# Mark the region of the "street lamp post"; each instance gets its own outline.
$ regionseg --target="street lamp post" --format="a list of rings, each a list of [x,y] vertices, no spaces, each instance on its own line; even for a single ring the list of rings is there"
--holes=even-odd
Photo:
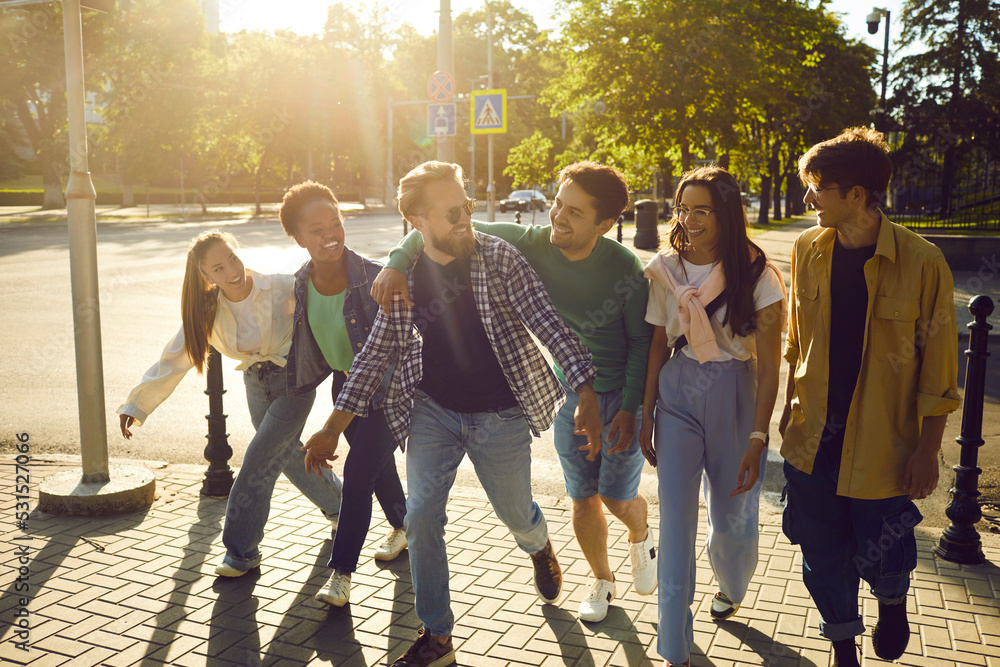
[[[888,66],[889,38],[890,10],[883,8],[873,7],[872,12],[866,16],[869,34],[877,34],[881,18],[885,17],[885,26],[880,98],[879,107],[876,111],[875,120],[875,129],[883,133],[887,132],[886,121],[886,97]]]

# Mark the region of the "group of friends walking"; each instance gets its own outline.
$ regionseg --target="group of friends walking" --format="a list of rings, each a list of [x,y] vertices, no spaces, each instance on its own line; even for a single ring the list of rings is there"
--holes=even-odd
[[[594,578],[577,611],[582,621],[600,622],[627,587],[658,600],[657,651],[667,665],[690,665],[700,486],[708,509],[707,555],[717,587],[709,612],[716,621],[737,615],[758,562],[758,505],[783,352],[789,371],[779,429],[785,477],[783,531],[802,550],[804,578],[839,666],[859,665],[856,637],[864,632],[857,591],[863,578],[878,601],[873,647],[882,660],[899,659],[908,644],[907,590],[917,557],[913,528],[922,518],[912,500],[929,496],[938,482],[937,456],[947,415],[957,408],[957,341],[951,272],[938,248],[886,218],[880,208],[892,173],[888,147],[877,131],[852,128],[804,153],[798,170],[819,223],[795,240],[788,293],[781,272],[750,238],[738,181],[722,167],[702,167],[683,174],[675,193],[672,222],[660,250],[644,268],[636,254],[605,236],[629,202],[626,180],[615,168],[585,161],[563,169],[548,226],[474,222],[461,166],[432,160],[415,167],[398,183],[398,211],[415,229],[391,253],[386,267],[349,250],[338,200],[324,185],[305,181],[286,192],[279,215],[283,230],[311,256],[295,275],[263,275],[243,267],[230,234],[206,231],[190,244],[182,294],[182,328],[118,410],[125,438],[170,394],[190,368],[203,369],[209,345],[240,363],[255,435],[248,445],[228,502],[222,539],[226,552],[215,573],[235,578],[258,566],[273,486],[282,472],[334,525],[330,578],[315,598],[334,606],[345,606],[371,522],[373,493],[391,527],[373,557],[390,561],[408,549],[416,613],[424,627],[394,667],[442,667],[455,661],[445,528],[447,500],[460,464],[467,454],[494,510],[533,565],[536,594],[548,605],[559,601],[563,574],[531,487],[531,438],[552,426],[577,540]],[[609,561],[607,511],[627,528],[631,581],[619,581]],[[319,432],[300,442],[317,387],[331,375],[334,411]],[[639,484],[646,460],[658,474],[659,520],[652,528]],[[349,445],[342,479],[331,469],[343,434]],[[406,451],[406,494],[395,467],[395,448]],[[532,336],[553,355],[550,367]]]

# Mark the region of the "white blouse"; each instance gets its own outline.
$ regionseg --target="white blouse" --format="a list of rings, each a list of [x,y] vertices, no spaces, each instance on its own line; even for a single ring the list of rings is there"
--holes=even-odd
[[[254,363],[269,361],[283,368],[291,345],[295,304],[294,291],[294,276],[285,274],[259,274],[248,269],[247,273],[253,278],[254,287],[248,299],[252,304],[252,311],[260,336],[259,350],[252,352],[241,352],[237,321],[230,309],[226,306],[221,292],[212,331],[208,342],[223,355],[240,362],[236,370],[244,371]],[[140,426],[152,411],[170,395],[186,374],[194,366],[184,347],[184,333],[182,327],[164,349],[159,360],[147,370],[139,384],[133,388],[124,404],[118,408],[117,413],[132,416]]]

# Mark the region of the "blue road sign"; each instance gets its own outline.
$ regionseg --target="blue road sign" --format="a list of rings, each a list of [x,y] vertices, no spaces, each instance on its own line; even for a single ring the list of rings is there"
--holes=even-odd
[[[495,89],[482,91],[473,91],[471,98],[471,124],[470,133],[475,134],[482,134],[503,133],[507,132],[506,89]]]
[[[445,103],[443,104],[428,104],[427,109],[427,132],[430,137],[452,136],[456,136],[456,108],[454,103]]]

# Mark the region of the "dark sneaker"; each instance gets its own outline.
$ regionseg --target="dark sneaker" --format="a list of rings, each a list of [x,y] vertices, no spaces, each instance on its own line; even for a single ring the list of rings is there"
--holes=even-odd
[[[910,633],[906,610],[905,598],[900,604],[890,604],[878,603],[879,613],[878,620],[872,632],[872,643],[876,655],[884,661],[895,661],[903,655],[908,644]]]
[[[430,635],[423,628],[418,631],[418,639],[405,654],[392,663],[391,667],[444,667],[455,663],[456,657],[451,637],[444,643],[439,642],[437,638]]]
[[[550,541],[547,542],[544,548],[531,556],[534,568],[534,582],[537,594],[546,603],[555,603],[561,592],[562,575],[560,567]]]
[[[719,590],[714,596],[710,612],[711,617],[715,620],[720,621],[728,619],[736,613],[740,607],[740,603],[735,603]]]
[[[833,641],[834,657],[834,667],[860,667],[855,639],[854,637],[848,639]]]

